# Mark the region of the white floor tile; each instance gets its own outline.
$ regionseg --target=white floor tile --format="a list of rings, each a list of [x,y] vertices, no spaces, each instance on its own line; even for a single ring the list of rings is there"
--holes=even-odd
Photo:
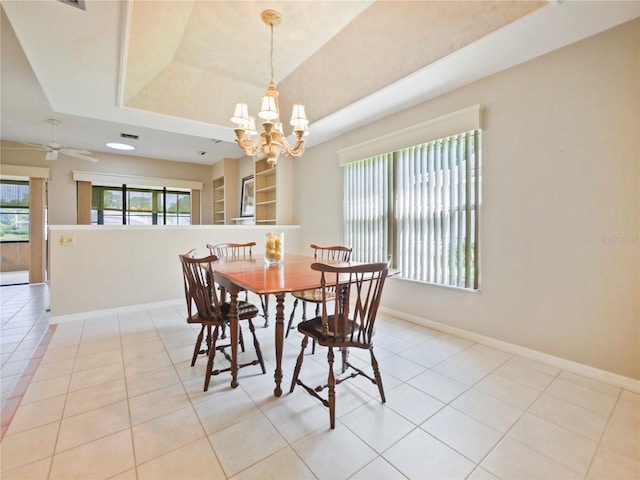
[[[42,426],[14,434],[7,433],[2,442],[1,446],[2,458],[1,467],[2,477],[7,472],[53,455],[56,441],[59,429],[59,422],[54,422]]]
[[[231,477],[232,480],[261,480],[275,478],[282,480],[315,480],[316,478],[313,474],[296,454],[291,447],[287,446],[273,454]]]
[[[469,387],[465,384],[445,376],[432,370],[427,371],[409,380],[407,383],[434,397],[443,402],[448,403],[466,391]]]
[[[215,480],[225,478],[222,468],[207,438],[203,438],[154,459],[137,467],[137,480],[173,480],[181,478],[192,480]],[[135,471],[133,478],[136,478]]]
[[[107,478],[128,470],[134,466],[134,458],[130,430],[125,430],[112,435],[61,453],[54,456],[49,477],[50,479],[81,478]]]
[[[526,412],[509,432],[508,436],[551,458],[583,476],[586,474],[597,447],[597,442],[567,430],[548,421]]]
[[[590,469],[586,478],[591,479],[605,479],[612,480],[616,479],[625,480],[636,479],[640,478],[640,460],[627,457],[612,449],[601,445],[598,449],[594,458]]]
[[[407,478],[388,462],[381,457],[378,457],[363,468],[350,478],[352,480],[404,480]]]
[[[130,427],[129,410],[126,400],[113,404],[70,417],[64,418],[61,423],[60,430],[56,447],[56,453],[64,451],[129,428]]]
[[[547,389],[545,393],[558,397],[576,405],[590,410],[607,417],[611,414],[617,400],[617,397],[568,380],[557,378]]]
[[[210,435],[209,439],[219,459],[224,471],[228,477],[232,476],[262,460],[274,453],[286,447],[287,443],[275,428],[259,411],[257,414],[233,425]]]
[[[328,420],[325,428],[319,430],[313,434],[293,443],[292,447],[307,466],[319,479],[325,479],[348,478],[376,458],[377,453],[340,422],[336,422],[336,430],[330,430]],[[336,455],[336,445],[340,445],[340,452]]]
[[[540,391],[509,379],[497,374],[490,374],[473,386],[477,390],[500,399],[523,410],[527,409],[541,393]]]
[[[446,404],[416,388],[408,384],[404,383],[391,390],[386,392],[386,398],[387,400],[385,405],[398,413],[411,422],[416,425],[420,424],[439,410]]]
[[[523,410],[516,407],[490,395],[481,392],[475,389],[470,389],[451,403],[451,406],[501,432],[506,433],[519,418],[523,414]]]
[[[480,466],[499,478],[504,480],[511,479],[515,480],[530,479],[562,479],[566,480],[583,478],[582,475],[522,444],[506,436],[484,460]]]
[[[200,356],[194,367],[189,366],[197,329],[186,324],[183,304],[59,324],[2,441],[2,478],[109,478],[116,480],[179,478],[252,479],[273,478],[392,479],[413,478],[522,479],[541,478],[640,479],[640,394],[394,318],[379,317],[376,349],[388,401],[382,405],[377,387],[361,377],[336,386],[337,428],[330,431],[328,409],[298,386],[292,395],[287,394],[301,339],[295,332],[286,340],[283,355],[283,396],[273,396],[275,304],[271,305],[271,327],[262,329],[262,318],[256,324],[268,371],[265,376],[253,367],[240,370],[240,387],[232,390],[228,373],[212,377],[209,392],[203,392],[206,358]],[[39,340],[3,344],[2,402],[6,401],[21,376],[10,370],[31,355],[25,350],[12,350],[25,343],[33,352]],[[308,348],[301,377],[310,384],[325,384],[327,376],[326,348],[312,356]],[[7,335],[28,334],[43,311],[26,310],[9,325]],[[368,351],[353,351],[350,360],[359,367],[370,368]],[[227,366],[226,360],[217,355],[216,364]],[[331,457],[337,444],[342,452]]]
[[[381,455],[408,478],[433,479],[465,479],[475,467],[474,463],[422,430],[418,429],[413,431]]]
[[[480,462],[498,442],[502,437],[501,433],[451,407],[445,407],[421,425],[422,428],[433,436],[474,462]]]
[[[544,393],[533,404],[528,411],[534,414],[566,429],[582,435],[595,441],[599,441],[606,427],[608,420],[606,416],[600,415],[590,410],[583,408],[551,395]]]
[[[415,428],[415,425],[385,405],[373,400],[341,417],[340,421],[349,428],[360,438],[365,441],[368,445],[379,453],[383,452]]]
[[[205,433],[192,407],[188,407],[181,410],[133,427],[132,432],[136,461],[139,465],[204,437]]]

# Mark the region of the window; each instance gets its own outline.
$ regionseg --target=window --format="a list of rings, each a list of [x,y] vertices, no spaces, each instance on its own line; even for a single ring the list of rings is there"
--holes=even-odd
[[[353,247],[353,259],[357,261],[381,261],[392,255],[394,267],[399,269],[401,277],[422,282],[472,289],[478,289],[478,207],[480,199],[480,130],[474,130],[346,164],[344,172],[344,202],[345,242]]]
[[[18,181],[2,180],[0,183],[0,241],[4,242],[13,241],[29,241],[29,236],[30,215],[29,210],[29,181]]]
[[[92,205],[91,220],[92,224],[119,225],[191,225],[191,205],[190,192],[150,189],[130,188],[125,185],[121,187],[112,187],[92,186]]]

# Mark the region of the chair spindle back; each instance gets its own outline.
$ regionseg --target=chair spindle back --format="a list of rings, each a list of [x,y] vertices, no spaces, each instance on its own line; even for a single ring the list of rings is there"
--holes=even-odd
[[[375,321],[384,285],[388,272],[390,261],[350,266],[329,265],[320,263],[313,263],[311,268],[321,272],[322,304],[322,328],[324,339],[329,342],[365,345],[370,345],[373,336]],[[331,290],[338,291],[335,300],[331,301]],[[334,305],[332,315],[329,311],[328,305]]]
[[[194,303],[201,321],[223,321],[220,314],[219,301],[215,288],[212,288],[213,278],[213,270],[212,263],[218,261],[217,256],[213,255],[202,258],[194,258],[195,251],[193,250],[184,254],[179,255],[182,266],[184,282],[185,294],[187,305],[188,318],[192,318],[192,310]]]

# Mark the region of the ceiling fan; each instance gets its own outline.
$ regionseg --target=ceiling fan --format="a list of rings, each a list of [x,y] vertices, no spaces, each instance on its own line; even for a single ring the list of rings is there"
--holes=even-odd
[[[61,144],[56,141],[56,126],[62,123],[61,121],[56,119],[50,119],[46,120],[52,125],[53,132],[52,141],[40,145],[31,143],[21,142],[29,147],[19,148],[13,148],[9,147],[9,149],[29,149],[46,151],[45,160],[49,160],[52,161],[57,159],[59,154],[60,154],[92,162],[98,162],[97,158],[91,156],[92,152],[82,149],[67,148],[66,146]]]

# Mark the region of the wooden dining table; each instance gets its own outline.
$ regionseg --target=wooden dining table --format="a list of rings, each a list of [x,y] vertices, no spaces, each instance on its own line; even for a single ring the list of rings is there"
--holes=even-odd
[[[214,276],[217,283],[226,289],[230,296],[230,311],[231,371],[232,379],[230,385],[234,388],[238,386],[238,366],[237,359],[238,337],[237,298],[239,292],[244,289],[259,295],[274,295],[276,299],[275,346],[276,353],[275,386],[274,394],[279,397],[282,393],[281,385],[282,379],[282,358],[284,339],[284,302],[286,294],[296,291],[320,288],[320,273],[311,269],[311,264],[317,261],[314,257],[287,253],[282,264],[278,265],[266,266],[263,255],[257,255],[241,259],[229,258],[222,258],[214,264]],[[329,261],[324,263],[333,263]]]

